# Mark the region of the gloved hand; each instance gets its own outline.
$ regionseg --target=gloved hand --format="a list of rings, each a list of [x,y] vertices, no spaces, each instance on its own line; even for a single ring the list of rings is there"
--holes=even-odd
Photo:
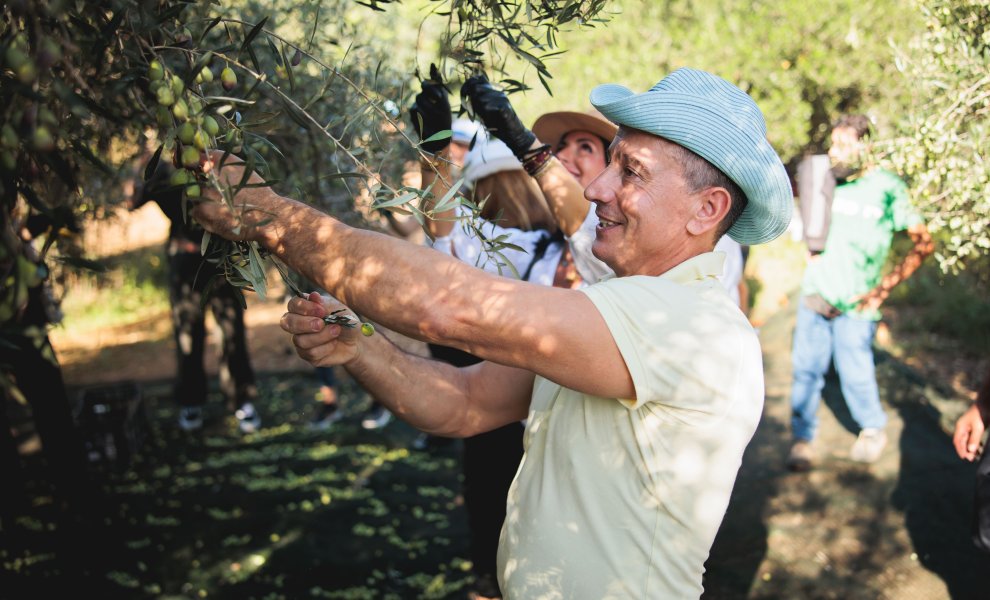
[[[506,144],[517,158],[521,160],[537,138],[519,119],[505,94],[491,85],[485,75],[476,75],[469,78],[461,87],[462,105],[469,101],[474,113],[484,124],[490,133]]]
[[[452,115],[446,88],[443,84],[442,78],[436,66],[431,63],[430,72],[430,79],[421,81],[422,91],[416,95],[415,100],[409,111],[411,123],[421,140],[426,140],[440,131],[451,130],[452,124]],[[450,137],[424,143],[420,145],[424,151],[435,154],[449,145]]]

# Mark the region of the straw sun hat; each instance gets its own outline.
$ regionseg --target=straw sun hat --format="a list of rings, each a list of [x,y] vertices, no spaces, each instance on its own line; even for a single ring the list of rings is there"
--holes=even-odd
[[[591,104],[613,123],[656,135],[691,150],[721,170],[741,188],[748,200],[747,207],[727,234],[738,242],[749,245],[771,241],[785,231],[791,219],[793,194],[788,176],[779,157],[766,139],[766,125],[762,113],[752,98],[731,83],[704,71],[682,68],[668,75],[647,92],[636,94],[621,85],[607,84],[593,88],[590,96]]]
[[[532,130],[538,139],[554,147],[559,143],[564,134],[573,131],[586,131],[594,134],[606,141],[606,146],[611,142],[617,130],[617,126],[604,118],[598,111],[592,109],[586,112],[562,111],[547,113],[542,115],[534,122]]]

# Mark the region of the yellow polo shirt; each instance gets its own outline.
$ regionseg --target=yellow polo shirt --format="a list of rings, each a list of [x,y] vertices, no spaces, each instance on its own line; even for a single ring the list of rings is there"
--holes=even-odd
[[[507,600],[642,599],[698,598],[702,591],[703,566],[723,516],[744,451],[761,417],[764,396],[761,352],[756,333],[716,278],[722,271],[723,254],[709,253],[692,258],[659,277],[638,276],[608,279],[582,290],[592,300],[609,327],[635,384],[636,400],[587,396],[537,376],[525,436],[525,454],[511,488],[499,549],[500,584]]]

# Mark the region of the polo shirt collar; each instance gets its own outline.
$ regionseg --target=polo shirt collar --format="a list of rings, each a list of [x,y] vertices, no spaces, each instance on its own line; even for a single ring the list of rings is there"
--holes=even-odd
[[[722,252],[707,252],[693,257],[686,260],[659,276],[680,284],[688,284],[694,282],[717,277],[722,274],[726,255]]]

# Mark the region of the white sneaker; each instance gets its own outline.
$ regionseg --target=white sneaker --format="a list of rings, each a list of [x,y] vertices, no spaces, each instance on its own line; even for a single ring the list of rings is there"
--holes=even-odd
[[[252,403],[246,402],[234,413],[239,422],[239,428],[242,433],[254,433],[260,428],[261,420]]]
[[[878,460],[887,443],[887,437],[883,430],[871,428],[861,430],[850,451],[850,458],[855,461],[865,463],[872,463]]]
[[[362,421],[362,427],[365,429],[378,429],[383,427],[391,421],[392,415],[384,406],[378,405],[367,412]]]
[[[188,406],[186,407],[181,407],[179,412],[178,423],[180,429],[187,432],[199,429],[203,426],[203,421],[202,408],[198,406]]]

